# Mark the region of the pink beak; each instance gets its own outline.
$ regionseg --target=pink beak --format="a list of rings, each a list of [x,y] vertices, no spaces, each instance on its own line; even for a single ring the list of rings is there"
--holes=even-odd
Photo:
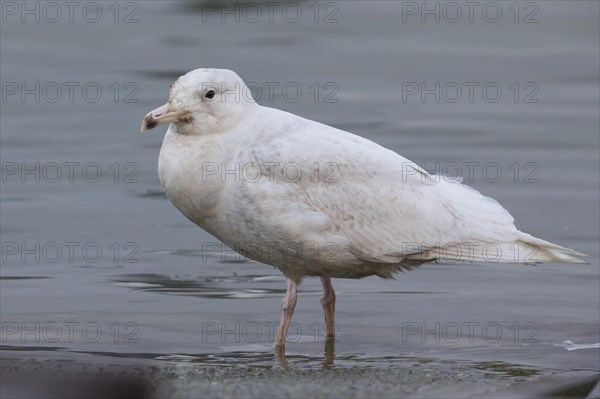
[[[183,113],[184,112],[178,111],[173,111],[169,110],[168,104],[166,104],[148,113],[144,118],[141,125],[141,132],[152,129],[156,127],[164,124],[176,122]]]

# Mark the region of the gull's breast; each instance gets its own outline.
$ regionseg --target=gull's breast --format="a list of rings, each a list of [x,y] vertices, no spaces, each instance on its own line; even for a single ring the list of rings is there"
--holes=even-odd
[[[200,136],[187,136],[175,133],[170,128],[166,135],[161,148],[158,165],[159,179],[168,198],[178,210],[193,222],[207,230],[207,221],[215,218],[218,207],[220,195],[226,187],[217,174],[211,173],[215,163],[214,159],[218,159],[213,146],[204,142]]]

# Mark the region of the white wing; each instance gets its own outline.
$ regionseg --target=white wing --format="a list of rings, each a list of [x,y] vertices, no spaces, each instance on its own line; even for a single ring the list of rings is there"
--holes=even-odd
[[[366,262],[397,263],[411,255],[429,252],[430,259],[441,257],[430,251],[437,247],[465,243],[514,243],[519,237],[511,215],[495,201],[460,183],[452,183],[428,173],[407,159],[370,141],[334,128],[267,108],[267,113],[283,113],[286,118],[269,116],[274,122],[273,131],[283,133],[269,135],[240,147],[251,149],[242,151],[238,157],[242,165],[277,165],[270,168],[262,167],[263,176],[258,181],[242,179],[243,188],[235,199],[237,209],[251,207],[257,216],[254,222],[263,224],[255,230],[278,233],[268,239],[307,241],[337,240],[342,245],[346,244],[351,255]],[[278,126],[278,121],[286,121],[284,126]]]

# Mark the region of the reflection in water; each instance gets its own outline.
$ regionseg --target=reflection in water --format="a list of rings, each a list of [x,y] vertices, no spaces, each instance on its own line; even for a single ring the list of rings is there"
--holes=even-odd
[[[322,363],[322,369],[324,370],[332,368],[334,366],[335,352],[335,341],[329,341],[325,343],[324,355]],[[280,367],[287,369],[289,368],[289,365],[285,351],[285,346],[275,346],[274,351],[275,359]]]
[[[167,197],[162,189],[158,189],[148,188],[143,192],[139,193],[134,196],[137,198],[151,198],[164,199]]]
[[[112,281],[118,285],[140,291],[177,295],[213,298],[226,298],[230,299],[263,298],[277,296],[283,296],[286,292],[283,284],[285,280],[282,275],[254,275],[206,276],[196,277],[165,274],[126,274],[113,278]],[[452,292],[436,291],[392,291],[388,290],[368,291],[356,291],[344,290],[344,294],[362,295],[387,294],[417,295],[430,294],[449,294]],[[202,251],[190,250],[178,250],[176,254],[190,256],[199,256]],[[303,289],[302,294],[321,294],[319,290],[308,290]],[[269,287],[273,283],[277,284],[277,288]]]
[[[112,281],[119,285],[141,291],[154,292],[167,294],[213,298],[260,298],[276,296],[283,296],[285,289],[281,288],[268,288],[263,285],[270,283],[277,283],[280,287],[282,278],[275,278],[271,276],[250,275],[242,276],[206,276],[194,278],[161,274],[132,274],[120,276]],[[257,283],[261,283],[261,288],[257,288]]]

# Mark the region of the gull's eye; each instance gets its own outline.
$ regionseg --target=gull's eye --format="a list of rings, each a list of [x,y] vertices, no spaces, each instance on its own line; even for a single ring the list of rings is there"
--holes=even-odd
[[[209,90],[205,95],[206,98],[210,99],[214,98],[215,94],[216,93],[212,90]]]

